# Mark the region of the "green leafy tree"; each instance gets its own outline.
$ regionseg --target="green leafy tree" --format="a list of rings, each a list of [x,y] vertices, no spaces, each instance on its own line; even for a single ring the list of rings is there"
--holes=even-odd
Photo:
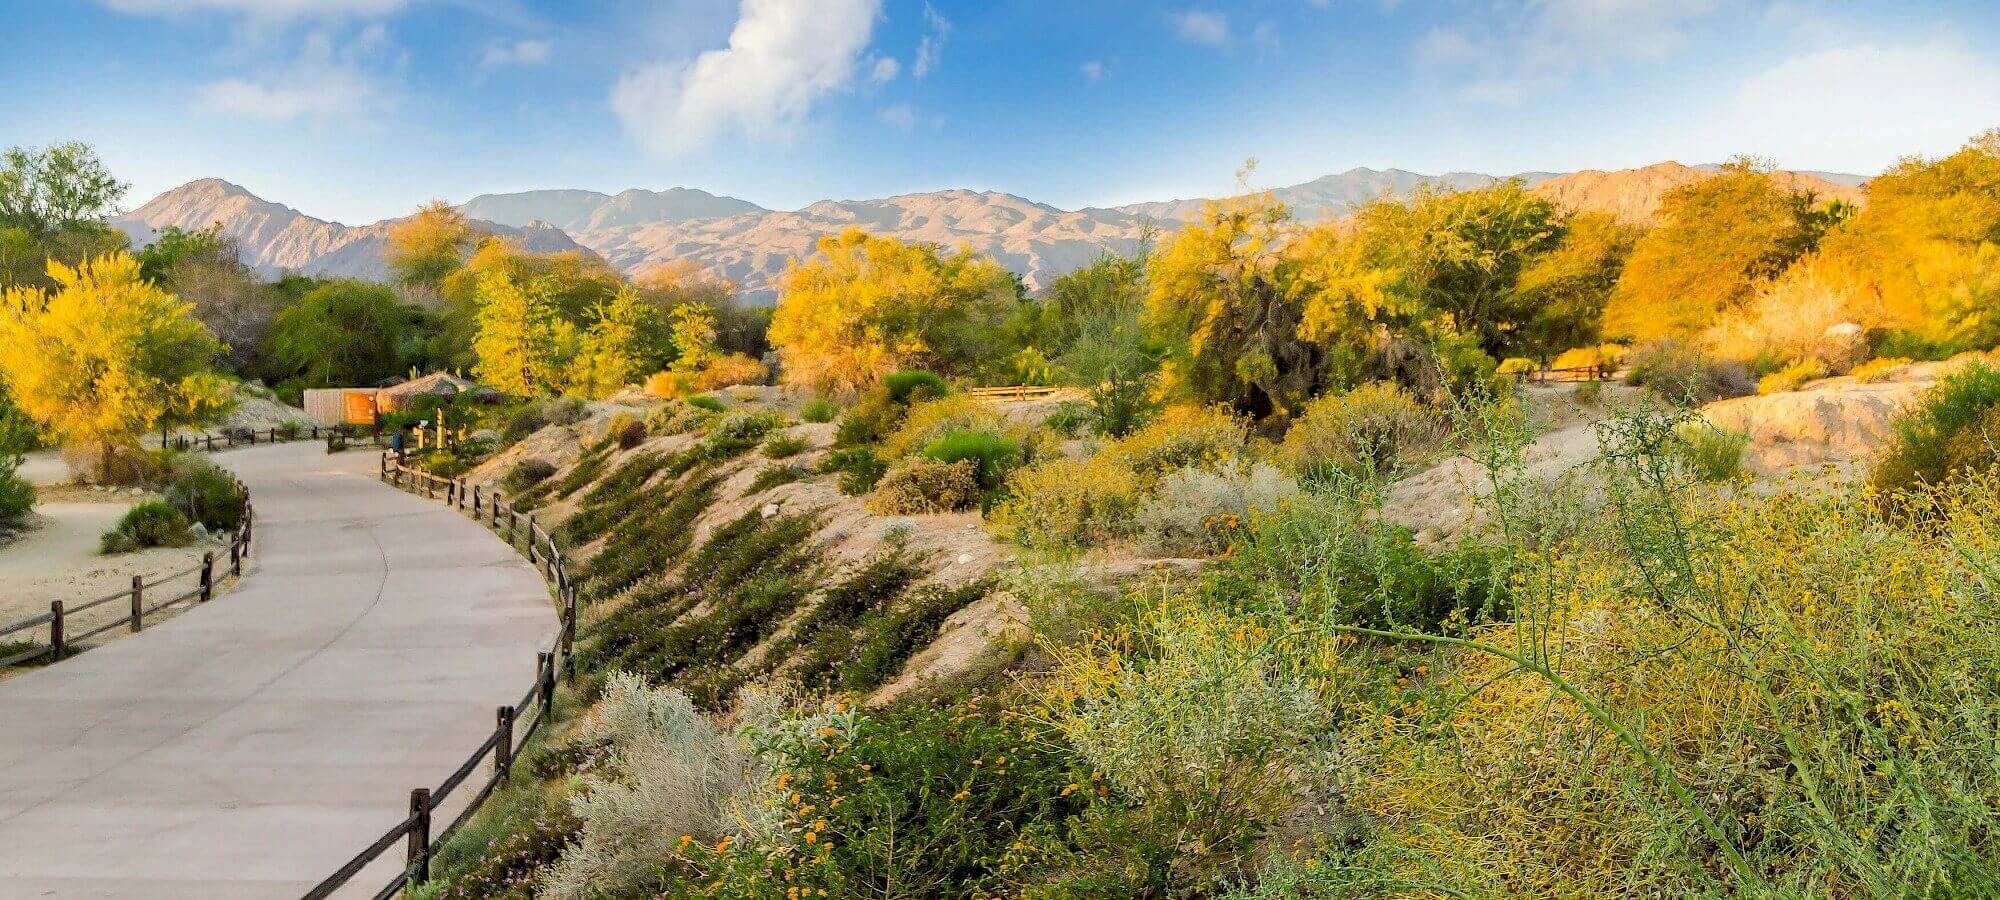
[[[661,356],[658,347],[648,344],[648,335],[658,330],[649,324],[658,315],[636,290],[628,287],[619,291],[599,308],[595,319],[581,337],[579,364],[571,369],[577,374],[568,385],[568,392],[593,397],[604,397],[638,381],[659,367]]]
[[[719,354],[715,316],[708,306],[694,302],[684,302],[671,310],[671,340],[676,353],[671,367],[674,371],[695,372],[706,368]]]
[[[38,238],[66,228],[97,225],[113,210],[128,186],[114,178],[89,146],[80,142],[64,142],[40,149],[13,147],[0,156],[0,225],[17,227]]]
[[[520,396],[538,396],[562,393],[566,382],[565,366],[575,358],[578,341],[577,327],[562,317],[555,294],[555,282],[547,276],[522,284],[503,271],[482,271],[478,284],[478,335],[473,344],[478,361],[476,371],[480,379],[493,388]]]
[[[407,368],[407,352],[416,311],[402,303],[390,287],[341,279],[312,286],[294,305],[277,314],[268,339],[267,356],[274,374],[296,387],[367,386],[400,374]]]

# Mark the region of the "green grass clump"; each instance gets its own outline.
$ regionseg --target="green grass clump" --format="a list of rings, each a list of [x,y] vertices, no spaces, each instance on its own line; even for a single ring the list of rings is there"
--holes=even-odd
[[[841,410],[837,404],[827,398],[817,398],[803,405],[800,411],[800,419],[805,422],[814,424],[830,422],[839,416]]]
[[[794,456],[810,448],[810,442],[802,437],[784,434],[771,436],[764,444],[762,449],[765,456],[772,459],[781,459]]]
[[[232,532],[241,524],[248,500],[247,493],[230,474],[203,458],[178,456],[170,467],[171,473],[164,498],[192,522],[198,523],[213,532]]]
[[[512,466],[500,483],[503,490],[509,493],[517,494],[541,483],[554,476],[558,469],[552,464],[542,459],[524,459]]]
[[[168,503],[156,500],[143,502],[132,507],[113,528],[102,535],[100,541],[100,551],[105,554],[115,554],[153,547],[174,547],[185,546],[192,542],[191,523],[185,514]]]
[[[971,459],[977,467],[977,479],[982,490],[990,491],[999,488],[1009,472],[1020,464],[1022,453],[1019,443],[999,433],[982,429],[962,429],[948,432],[923,448],[922,454],[931,459],[948,464]]]
[[[765,468],[758,473],[746,490],[744,496],[753,496],[783,484],[793,483],[803,478],[808,473],[802,468],[795,465],[772,465]]]
[[[839,489],[849,496],[860,496],[872,492],[889,467],[871,446],[841,448],[831,451],[821,462],[820,469],[821,473],[839,473]]]
[[[1721,482],[1734,478],[1741,470],[1743,455],[1750,441],[1747,434],[1719,427],[1705,421],[1691,421],[1676,427],[1677,448],[1692,473],[1704,481]]]
[[[1871,485],[1885,494],[1908,489],[1924,484],[1940,484],[1955,472],[1983,471],[2000,458],[1995,449],[2000,443],[2000,368],[1976,363],[1942,379],[1916,403],[1904,410],[1892,423],[1893,439],[1870,475]]]
[[[880,382],[890,398],[899,403],[909,404],[942,397],[949,393],[948,385],[939,375],[921,370],[905,370],[888,375]]]
[[[718,413],[722,412],[727,408],[725,403],[716,397],[708,395],[698,395],[685,398],[685,402],[689,405],[706,411]]]

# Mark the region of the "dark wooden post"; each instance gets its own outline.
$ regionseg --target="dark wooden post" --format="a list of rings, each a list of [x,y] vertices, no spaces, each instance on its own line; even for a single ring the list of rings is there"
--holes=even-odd
[[[206,602],[212,599],[213,593],[214,552],[204,552],[203,565],[201,572],[199,602]]]
[[[230,547],[230,566],[232,576],[241,577],[241,553],[242,545],[240,540],[232,540]]]
[[[480,486],[475,484],[472,488],[472,508],[475,520],[478,519],[482,510],[482,491]]]
[[[388,470],[388,455],[386,451],[381,454],[379,462],[379,474],[382,479],[386,481]]]
[[[495,773],[497,778],[503,781],[509,779],[513,758],[514,708],[508,704],[497,707],[496,718],[496,734],[500,737],[496,743],[495,758]]]
[[[64,655],[66,647],[64,602],[60,600],[53,600],[51,604],[51,622],[50,645],[54,660],[60,660]]]
[[[531,512],[527,517],[528,546],[527,553],[528,560],[531,565],[539,565],[536,536],[535,515]]]
[[[504,493],[496,490],[489,500],[490,522],[492,526],[497,528],[499,511]]]
[[[130,617],[130,631],[136,633],[141,631],[143,626],[143,577],[135,574],[132,578]]]
[[[409,875],[411,884],[420,884],[429,880],[429,854],[431,815],[430,792],[428,788],[414,788],[410,796],[410,814],[414,820],[408,837],[406,871]]]
[[[249,554],[254,537],[254,505],[246,502],[244,515],[242,541],[245,556]]]
[[[543,720],[552,722],[553,714],[555,679],[553,652],[537,652],[537,677]]]
[[[574,680],[575,674],[575,664],[574,643],[577,627],[577,611],[574,590],[567,592],[565,599],[565,609],[561,643],[566,674]]]

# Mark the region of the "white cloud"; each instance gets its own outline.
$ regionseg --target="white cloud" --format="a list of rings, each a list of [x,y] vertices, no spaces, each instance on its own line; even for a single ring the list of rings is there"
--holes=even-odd
[[[1743,151],[1772,158],[1783,165],[1875,173],[1904,154],[1947,154],[1996,123],[1994,111],[2000,109],[2000,63],[1980,57],[1961,42],[1949,39],[1911,45],[1856,44],[1829,48],[1789,58],[1753,76],[1741,84],[1702,148],[1712,159]]]
[[[742,0],[739,17],[724,48],[704,52],[692,61],[656,62],[625,73],[614,87],[608,101],[629,135],[656,153],[672,155],[698,148],[729,131],[758,136],[782,135],[795,129],[823,97],[851,86],[858,59],[869,44],[881,0]]]
[[[1229,43],[1230,38],[1229,24],[1225,14],[1202,10],[1187,10],[1168,14],[1169,20],[1181,38],[1192,43],[1219,46]]]
[[[118,12],[138,14],[162,14],[207,11],[241,14],[251,18],[278,20],[318,16],[353,15],[379,15],[395,12],[407,5],[407,0],[100,0],[107,7]]]
[[[1103,62],[1094,60],[1083,63],[1080,70],[1086,79],[1093,81],[1101,80],[1107,74]]]
[[[540,65],[548,60],[553,42],[545,39],[523,39],[511,42],[496,42],[487,47],[481,61],[481,67],[488,69],[517,65]]]
[[[1512,9],[1490,20],[1473,22],[1453,29],[1434,29],[1418,41],[1414,54],[1421,65],[1445,69],[1447,75],[1459,81],[1459,96],[1468,101],[1512,104],[1564,85],[1582,71],[1641,62],[1656,62],[1672,56],[1686,44],[1686,24],[1717,9],[1717,0],[1538,0]]]
[[[953,29],[952,23],[941,15],[927,2],[923,11],[928,31],[920,40],[912,66],[912,77],[919,80],[926,78],[939,65],[944,47]]]
[[[878,115],[882,121],[906,132],[913,130],[916,122],[916,115],[910,103],[900,103],[882,109]]]
[[[900,71],[900,65],[894,57],[880,57],[875,62],[871,71],[870,80],[877,84],[884,84],[895,79]]]
[[[256,78],[226,78],[205,84],[197,94],[197,108],[204,112],[274,123],[304,119],[357,119],[382,111],[395,104],[395,92],[386,79],[370,73],[388,49],[386,33],[379,25],[363,31],[355,41],[338,48],[331,37],[321,32],[307,37],[296,60]]]

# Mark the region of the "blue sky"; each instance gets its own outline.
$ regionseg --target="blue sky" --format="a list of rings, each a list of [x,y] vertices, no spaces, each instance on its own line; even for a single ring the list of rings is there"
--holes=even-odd
[[[0,146],[85,139],[133,186],[128,205],[195,177],[219,176],[314,215],[355,223],[406,213],[425,200],[540,187],[698,187],[775,207],[959,186],[1008,191],[1067,208],[1225,193],[1246,157],[1260,160],[1252,184],[1279,186],[1358,166],[1499,173],[1711,161],[1750,152],[1792,167],[1874,173],[1906,153],[1943,153],[2000,120],[2000,11],[1990,2],[1730,2],[1726,0],[1169,0],[599,0],[0,0],[10,39],[0,62]]]

